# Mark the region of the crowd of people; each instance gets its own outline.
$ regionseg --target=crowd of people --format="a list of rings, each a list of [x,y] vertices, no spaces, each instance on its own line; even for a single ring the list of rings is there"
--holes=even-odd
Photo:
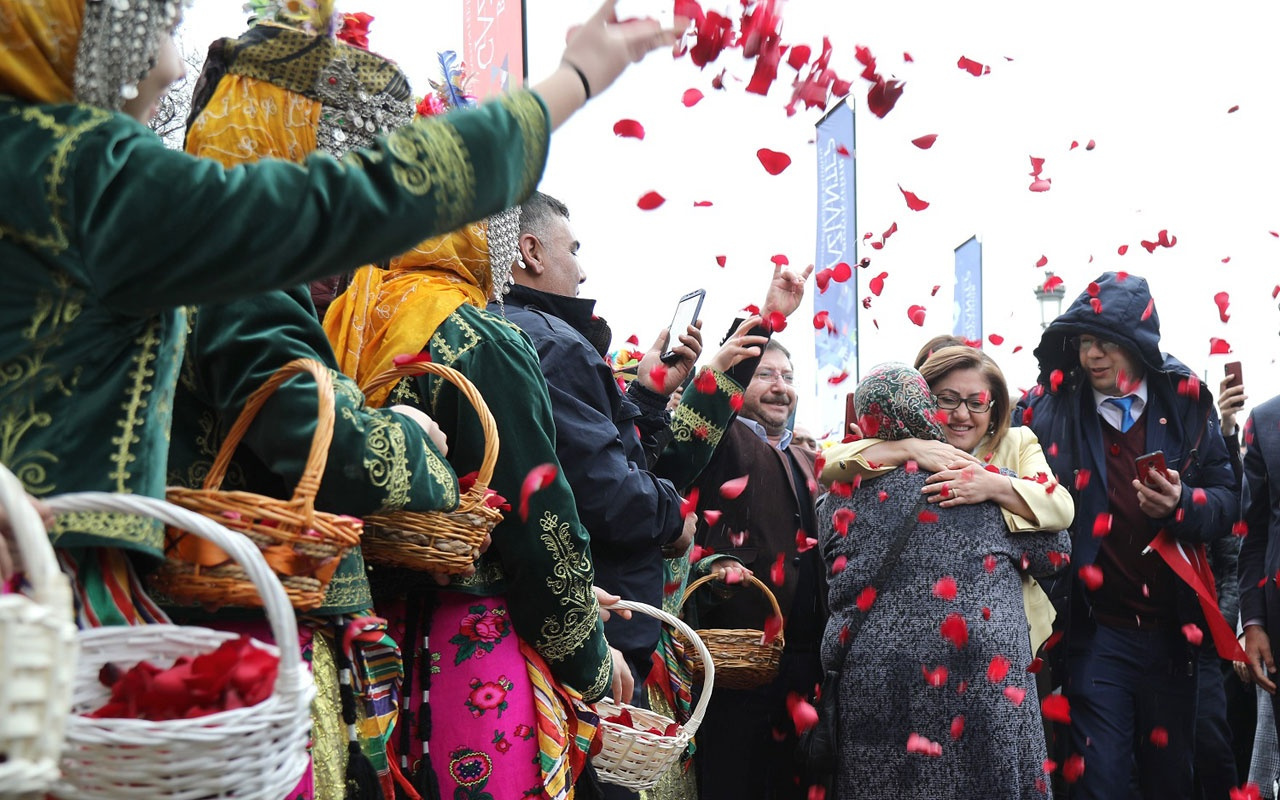
[[[423,361],[458,371],[483,397],[501,438],[489,485],[506,510],[465,572],[431,573],[366,565],[358,546],[328,568],[323,604],[299,613],[300,642],[316,684],[310,766],[289,798],[636,797],[592,767],[602,723],[593,704],[607,696],[687,723],[699,690],[712,692],[697,738],[647,798],[1235,798],[1245,780],[1272,799],[1280,776],[1272,637],[1280,632],[1280,398],[1259,404],[1241,427],[1244,385],[1225,379],[1218,396],[1160,346],[1159,313],[1142,277],[1106,272],[1043,332],[1035,387],[1019,399],[990,355],[951,335],[925,342],[913,362],[875,366],[852,393],[857,421],[823,441],[794,425],[799,375],[770,322],[799,310],[811,272],[776,267],[754,313],[731,322],[712,353],[700,322],[672,331],[655,321],[652,344],[621,370],[608,323],[595,314],[568,203],[537,191],[551,132],[634,62],[677,37],[652,21],[617,21],[611,1],[569,36],[561,66],[544,81],[457,114],[414,99],[408,77],[390,60],[337,36],[327,4],[266,4],[244,34],[214,43],[192,99],[184,152],[169,151],[144,124],[182,68],[172,37],[183,7],[177,0],[0,0],[0,185],[11,200],[0,209],[0,462],[20,478],[45,519],[82,628],[179,622],[271,636],[259,609],[191,607],[157,595],[148,577],[175,549],[160,523],[121,514],[50,514],[41,499],[84,490],[164,496],[166,486],[201,488],[247,403],[263,401],[223,470],[223,488],[286,500],[310,468],[322,386],[333,385],[334,426],[315,493],[316,510],[349,517],[455,510],[486,456],[486,428],[463,390],[434,373],[384,382],[389,369]],[[756,682],[701,687],[691,676],[686,645],[650,617],[607,609],[619,596],[664,609],[707,631],[763,630],[761,649],[780,642],[778,661]],[[795,757],[815,706],[836,709],[836,768],[822,775]],[[316,362],[329,381],[303,375],[261,399],[258,387],[297,358]],[[21,558],[0,536],[0,579],[20,592]],[[823,703],[816,690],[834,672],[836,703]]]

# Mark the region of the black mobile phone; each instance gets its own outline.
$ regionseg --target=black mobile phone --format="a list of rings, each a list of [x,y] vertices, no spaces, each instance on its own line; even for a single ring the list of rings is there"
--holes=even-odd
[[[687,328],[697,320],[705,295],[705,290],[699,289],[684,295],[679,301],[668,330],[668,341],[665,351],[661,354],[660,359],[664,364],[672,364],[680,361],[680,356],[674,352],[674,348],[679,346],[679,337],[687,333]]]
[[[1148,486],[1153,486],[1154,482],[1149,475],[1158,472],[1168,479],[1167,470],[1164,453],[1158,450],[1135,458],[1135,464],[1138,480]]]

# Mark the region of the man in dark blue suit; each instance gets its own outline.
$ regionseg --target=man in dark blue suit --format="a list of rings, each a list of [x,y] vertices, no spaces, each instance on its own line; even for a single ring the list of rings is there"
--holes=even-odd
[[[1276,700],[1275,663],[1271,641],[1280,634],[1280,590],[1277,586],[1277,574],[1280,570],[1280,396],[1255,407],[1245,426],[1244,482],[1242,504],[1247,533],[1240,555],[1239,576],[1241,615],[1245,628],[1245,650],[1254,681],[1272,695],[1273,708]]]
[[[1159,320],[1145,279],[1123,273],[1107,273],[1097,278],[1047,330],[1035,352],[1041,366],[1038,384],[1021,402],[1014,422],[1032,426],[1063,486],[1072,488],[1076,505],[1071,569],[1046,586],[1059,611],[1056,626],[1065,636],[1050,655],[1071,707],[1070,749],[1084,760],[1084,770],[1072,787],[1073,798],[1129,798],[1134,765],[1144,798],[1191,798],[1200,642],[1225,654],[1238,651],[1234,633],[1220,613],[1204,545],[1229,534],[1240,506],[1211,394],[1185,365],[1159,351]],[[1168,470],[1138,477],[1136,459],[1162,450]]]

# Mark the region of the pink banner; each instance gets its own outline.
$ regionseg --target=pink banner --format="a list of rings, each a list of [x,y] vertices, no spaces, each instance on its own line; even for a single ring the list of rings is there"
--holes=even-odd
[[[522,87],[526,82],[524,43],[524,10],[522,0],[463,0],[463,35],[464,39],[463,60],[468,74],[473,76],[472,91],[481,100],[511,89]]]

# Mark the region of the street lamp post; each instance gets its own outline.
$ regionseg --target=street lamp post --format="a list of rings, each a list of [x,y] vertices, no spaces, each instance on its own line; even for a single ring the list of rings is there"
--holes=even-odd
[[[1040,306],[1042,329],[1046,329],[1050,323],[1060,315],[1066,292],[1060,279],[1055,281],[1053,271],[1045,271],[1045,281],[1035,287],[1034,294]]]

